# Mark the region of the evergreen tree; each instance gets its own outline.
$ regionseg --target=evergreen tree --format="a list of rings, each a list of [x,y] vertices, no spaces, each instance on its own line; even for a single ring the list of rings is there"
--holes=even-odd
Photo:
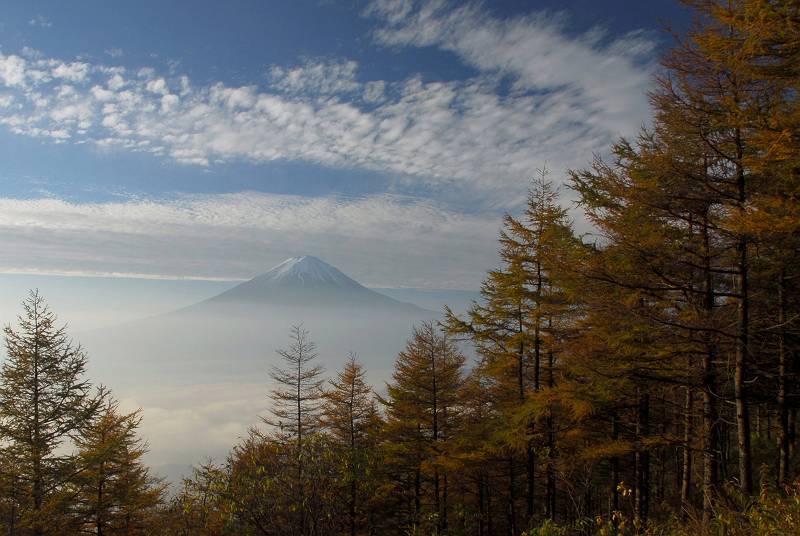
[[[4,455],[13,468],[14,495],[18,498],[21,518],[18,526],[29,528],[35,536],[56,531],[63,510],[53,501],[78,469],[76,457],[62,448],[94,419],[103,397],[93,395],[90,383],[84,377],[86,356],[80,347],[72,344],[63,327],[57,327],[55,314],[47,307],[41,295],[34,290],[23,304],[24,313],[20,316],[18,330],[8,326],[4,329],[7,358],[0,371],[0,436],[5,444]]]
[[[79,472],[71,486],[74,490],[73,511],[82,532],[90,532],[99,536],[118,534],[132,535],[145,533],[153,520],[155,509],[161,504],[165,488],[158,480],[152,477],[140,458],[147,452],[146,444],[135,434],[142,420],[138,411],[127,414],[120,413],[117,402],[107,397],[100,413],[81,432],[77,439]]]
[[[494,431],[506,446],[508,485],[507,499],[509,532],[518,534],[516,454],[524,454],[526,462],[526,526],[531,524],[535,511],[535,453],[538,447],[550,457],[554,452],[555,430],[554,414],[541,390],[554,386],[557,347],[568,322],[569,308],[556,277],[561,254],[573,246],[574,238],[564,210],[557,203],[557,193],[546,178],[547,170],[541,170],[538,178],[533,181],[525,213],[521,219],[506,216],[500,238],[502,267],[490,272],[481,289],[482,302],[474,304],[463,320],[448,310],[446,324],[448,330],[473,342],[482,358],[477,370],[489,380],[486,384],[493,392],[494,403],[504,422]],[[545,488],[545,515],[553,518],[555,507],[555,469],[551,458],[546,463]],[[537,419],[544,426],[537,429]]]
[[[264,419],[266,423],[278,428],[278,434],[282,439],[291,443],[295,450],[294,460],[296,475],[295,487],[297,506],[297,519],[296,534],[304,536],[307,530],[306,523],[307,504],[306,489],[309,483],[304,471],[306,456],[304,449],[304,439],[315,432],[320,426],[320,414],[323,396],[322,386],[324,382],[322,367],[313,364],[317,357],[316,346],[309,338],[309,333],[300,326],[293,326],[291,330],[291,343],[288,349],[281,349],[276,352],[283,359],[285,368],[275,367],[271,369],[270,375],[277,385],[271,395],[273,406],[271,410],[273,417]]]
[[[346,488],[347,524],[349,534],[353,536],[360,532],[368,523],[365,502],[371,498],[374,493],[373,473],[376,468],[372,466],[376,459],[374,452],[377,440],[377,433],[381,424],[374,400],[373,389],[366,383],[364,367],[357,361],[355,354],[351,353],[342,371],[338,373],[336,378],[329,381],[330,386],[325,393],[325,404],[323,410],[323,423],[335,443],[344,453],[343,457],[344,465],[342,472]]]
[[[380,400],[387,410],[383,444],[390,469],[395,475],[396,483],[391,486],[397,496],[411,503],[411,507],[401,504],[397,509],[407,512],[404,524],[408,530],[442,534],[448,530],[449,502],[448,475],[445,468],[446,460],[450,457],[449,442],[456,433],[458,415],[457,404],[465,358],[450,341],[431,323],[424,323],[415,329],[404,350],[398,355],[392,377],[393,381],[387,385],[387,397]]]

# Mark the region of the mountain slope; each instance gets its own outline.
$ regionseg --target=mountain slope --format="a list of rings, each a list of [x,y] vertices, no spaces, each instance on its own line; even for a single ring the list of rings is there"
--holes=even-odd
[[[313,256],[303,256],[288,259],[267,272],[207,300],[186,309],[193,311],[223,306],[233,307],[237,305],[262,306],[266,307],[278,305],[282,306],[328,308],[362,308],[421,313],[426,311],[412,304],[399,301],[369,289],[350,278],[336,268]]]
[[[267,411],[269,390],[273,387],[269,374],[270,366],[284,366],[275,350],[291,344],[289,333],[292,325],[302,324],[318,347],[318,363],[332,375],[342,368],[352,350],[368,370],[368,378],[378,389],[391,374],[393,362],[417,323],[437,318],[438,314],[369,290],[330,265],[310,256],[289,259],[266,273],[214,297],[178,311],[83,334],[80,340],[91,356],[89,376],[100,379],[132,407],[142,407],[146,434],[150,439],[150,464],[176,477],[175,467],[185,467],[209,455],[223,460],[229,446]],[[213,437],[216,443],[198,442],[197,437]]]

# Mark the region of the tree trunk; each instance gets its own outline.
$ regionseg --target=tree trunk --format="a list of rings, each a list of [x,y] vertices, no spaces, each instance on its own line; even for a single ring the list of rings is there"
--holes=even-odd
[[[691,387],[686,387],[684,414],[683,460],[682,468],[681,491],[681,505],[682,509],[681,516],[685,521],[690,505],[690,497],[692,462],[691,441],[692,435],[693,392]]]
[[[612,456],[610,460],[611,485],[610,516],[615,512],[619,511],[619,491],[618,487],[620,483],[619,472],[619,464],[617,456]],[[614,442],[618,439],[619,429],[616,413],[612,416],[611,429],[611,437]]]
[[[305,536],[305,489],[303,479],[302,440],[303,439],[302,420],[301,392],[302,378],[301,362],[298,360],[296,395],[297,442],[297,461],[298,511],[298,521],[299,535]]]
[[[515,493],[515,472],[514,468],[513,455],[509,455],[508,461],[509,465],[509,531],[512,536],[517,536],[517,520],[515,500],[516,500]]]
[[[635,499],[634,503],[635,511],[635,517],[640,520],[643,526],[647,523],[649,509],[650,475],[650,458],[648,449],[643,444],[643,440],[649,436],[649,394],[641,392],[639,387],[636,428],[637,444],[635,455]]]
[[[41,523],[40,515],[44,500],[44,478],[42,466],[42,456],[40,410],[39,390],[40,386],[39,371],[39,350],[38,341],[34,343],[32,355],[34,362],[33,373],[34,371],[33,386],[33,406],[34,410],[33,421],[33,443],[32,447],[33,469],[33,484],[32,488],[35,518],[33,532],[35,536],[40,536],[44,533]],[[38,314],[36,309],[34,318],[36,333],[39,329]]]
[[[446,470],[443,475],[443,482],[442,505],[442,531],[445,535],[448,531],[448,479]]]
[[[419,525],[421,510],[421,477],[420,464],[418,460],[415,472],[414,489],[414,514],[413,525],[415,529],[419,529]]]
[[[556,493],[555,466],[554,464],[555,450],[555,426],[552,405],[548,405],[547,414],[547,440],[548,454],[546,470],[546,496],[547,518],[555,521]],[[554,355],[551,349],[548,354],[548,386],[550,389],[554,388]]]
[[[706,527],[711,520],[713,506],[715,501],[718,478],[719,452],[719,420],[717,410],[717,389],[714,360],[716,355],[716,346],[713,341],[711,333],[706,332],[704,336],[705,342],[705,350],[702,361],[701,382],[701,390],[703,405],[702,431],[703,467],[703,523]],[[704,294],[703,307],[707,321],[712,318],[715,305],[714,283],[711,268],[711,254],[708,227],[708,215],[707,210],[703,215],[704,279]]]
[[[483,475],[482,473],[478,473],[477,483],[478,509],[478,516],[477,523],[478,527],[477,536],[484,536],[485,532],[484,521],[486,516],[485,499]]]
[[[486,536],[494,536],[494,517],[492,514],[493,510],[492,505],[492,491],[490,486],[491,484],[491,478],[487,473],[486,477],[486,481],[484,484],[484,488],[486,495]]]
[[[786,340],[786,310],[787,306],[785,269],[781,269],[778,292],[779,310],[779,325],[778,358],[779,363],[778,372],[778,394],[777,399],[779,423],[778,448],[778,472],[777,481],[779,488],[786,484],[789,478],[789,415],[787,401],[788,370]]]
[[[749,280],[748,237],[742,233],[739,237],[737,245],[737,283],[739,296],[737,311],[737,333],[735,349],[734,392],[739,454],[739,484],[743,493],[749,495],[753,492],[749,408],[745,383],[749,357]],[[747,200],[744,170],[741,162],[743,155],[740,133],[737,128],[736,134],[737,150],[737,163],[738,210],[740,221],[745,221],[745,205]]]
[[[435,532],[437,536],[442,533],[441,509],[440,500],[440,480],[439,471],[438,467],[434,467],[434,509],[436,513],[436,527]]]

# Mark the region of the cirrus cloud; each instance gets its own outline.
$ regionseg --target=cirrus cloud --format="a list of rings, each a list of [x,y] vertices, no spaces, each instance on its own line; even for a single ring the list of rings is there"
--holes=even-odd
[[[102,203],[76,203],[46,198],[25,200],[0,198],[0,235],[7,254],[0,263],[0,272],[210,280],[247,279],[292,255],[315,254],[333,263],[363,283],[372,285],[453,288],[473,288],[494,262],[494,249],[499,220],[496,216],[464,215],[430,202],[385,195],[353,199],[275,195],[245,192],[230,194],[184,196],[167,200],[137,200]]]
[[[208,166],[237,160],[261,164],[280,160],[309,162],[330,167],[374,171],[397,178],[399,183],[455,192],[485,206],[517,207],[524,199],[530,175],[545,163],[559,175],[566,169],[584,164],[594,152],[603,151],[618,135],[634,133],[647,113],[646,91],[650,83],[652,43],[638,33],[610,40],[597,31],[569,36],[563,19],[541,14],[499,20],[473,4],[454,8],[450,3],[379,0],[366,13],[380,24],[374,35],[383,46],[434,47],[456,54],[461,61],[476,68],[479,74],[465,79],[432,82],[417,74],[398,81],[361,79],[356,60],[307,60],[295,66],[272,66],[261,85],[234,86],[219,82],[196,86],[188,77],[144,68],[134,71],[120,67],[27,55],[0,54],[0,123],[16,134],[50,138],[57,143],[91,143],[100,147],[151,153],[187,165]],[[511,89],[503,81],[511,77]]]

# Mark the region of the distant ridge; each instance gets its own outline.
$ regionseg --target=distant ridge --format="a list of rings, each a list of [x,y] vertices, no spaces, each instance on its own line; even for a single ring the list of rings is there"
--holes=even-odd
[[[264,273],[234,287],[216,296],[185,309],[193,311],[218,306],[233,306],[237,304],[253,306],[267,306],[274,305],[300,307],[333,308],[362,308],[413,313],[420,313],[428,311],[412,304],[394,299],[365,287],[333,266],[314,256],[301,256],[287,259]]]

